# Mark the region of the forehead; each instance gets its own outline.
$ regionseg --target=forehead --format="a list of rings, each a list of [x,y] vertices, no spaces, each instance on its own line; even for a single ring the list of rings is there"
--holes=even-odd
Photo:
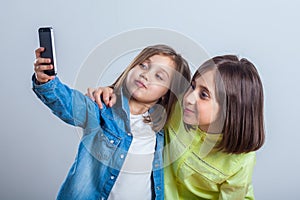
[[[176,67],[175,62],[172,60],[170,56],[162,55],[154,55],[150,57],[145,61],[148,62],[152,65],[155,66],[170,68],[171,68],[175,69]]]
[[[215,87],[215,70],[211,70],[207,71],[203,73],[196,77],[194,81],[195,81],[196,85],[197,86],[199,86],[206,87],[209,91],[213,92]]]

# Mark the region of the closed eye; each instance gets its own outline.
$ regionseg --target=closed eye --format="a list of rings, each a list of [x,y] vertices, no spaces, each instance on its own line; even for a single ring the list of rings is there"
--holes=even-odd
[[[162,81],[164,80],[163,76],[159,74],[156,74],[156,78]]]
[[[144,70],[148,69],[148,65],[144,63],[141,63],[140,65],[141,69],[145,69]]]

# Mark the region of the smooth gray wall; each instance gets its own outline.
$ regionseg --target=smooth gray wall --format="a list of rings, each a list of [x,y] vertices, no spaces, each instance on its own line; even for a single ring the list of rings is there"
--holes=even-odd
[[[0,12],[0,36],[1,75],[0,84],[1,90],[0,163],[0,199],[7,200],[21,199],[40,200],[54,199],[59,188],[67,173],[76,153],[79,140],[78,132],[72,127],[60,121],[37,99],[31,90],[31,76],[33,72],[34,51],[38,44],[36,31],[39,26],[50,25],[55,26],[56,36],[57,59],[60,67],[59,76],[66,84],[73,85],[80,67],[91,50],[100,43],[118,33],[138,28],[155,27],[177,31],[191,38],[204,47],[211,56],[232,53],[247,57],[255,63],[261,75],[265,91],[265,112],[267,139],[264,147],[257,152],[257,162],[253,179],[256,199],[267,200],[298,199],[300,160],[299,162],[300,134],[298,133],[300,92],[297,82],[300,71],[299,12],[300,3],[296,0],[284,1],[261,1],[257,0],[247,1],[233,0],[215,1],[206,1],[192,0],[188,1],[162,0],[145,1],[137,0],[116,0],[106,1],[102,0],[70,1],[52,0],[47,1],[21,0],[1,1]]]

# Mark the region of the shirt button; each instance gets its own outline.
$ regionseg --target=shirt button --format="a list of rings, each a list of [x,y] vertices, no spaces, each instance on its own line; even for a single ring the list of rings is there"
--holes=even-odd
[[[116,177],[112,176],[109,178],[113,180],[113,179]]]
[[[154,168],[158,168],[159,166],[160,165],[156,163],[154,166],[156,167]]]
[[[110,143],[113,144],[114,142],[114,140],[110,140]]]
[[[124,154],[121,154],[120,157],[122,160],[124,158]]]
[[[161,187],[157,186],[157,190],[160,190],[160,188]]]

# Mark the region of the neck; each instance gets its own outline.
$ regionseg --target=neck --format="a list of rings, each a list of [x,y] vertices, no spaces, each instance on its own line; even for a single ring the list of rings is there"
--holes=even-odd
[[[130,113],[135,115],[142,114],[148,111],[155,103],[151,103],[147,104],[148,103],[143,103],[139,102],[134,99],[131,98],[129,101]]]
[[[212,124],[203,126],[198,126],[199,129],[209,134],[220,134],[222,131],[221,127],[220,126],[220,125],[213,123]]]

